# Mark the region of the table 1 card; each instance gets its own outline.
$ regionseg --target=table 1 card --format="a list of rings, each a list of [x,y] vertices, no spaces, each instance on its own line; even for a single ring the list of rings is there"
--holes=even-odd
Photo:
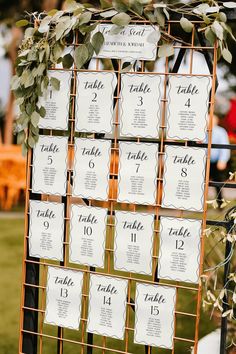
[[[65,195],[66,193],[67,164],[68,144],[68,137],[44,136],[39,136],[39,139],[33,151],[33,160],[32,183],[32,193],[39,193],[48,194]]]
[[[144,214],[142,213],[115,211],[115,226],[114,269],[119,270],[149,275],[152,275],[152,265],[153,243],[154,221],[154,216],[150,214]]]
[[[195,211],[203,211],[204,195],[204,189],[205,167],[206,153],[206,149],[176,146],[166,146],[165,155],[163,187],[162,207]]]
[[[121,88],[120,111],[120,136],[126,136],[158,138],[160,115],[160,89],[161,79],[159,75],[143,74],[121,74]]]
[[[42,105],[46,110],[46,116],[40,119],[39,124],[39,128],[51,129],[66,130],[68,126],[69,107],[70,101],[71,77],[71,72],[54,70],[48,70],[49,81],[52,77],[60,81],[60,90],[55,90],[49,82],[48,88],[44,96],[39,98],[39,105]]]
[[[113,126],[113,108],[114,92],[117,82],[115,73],[109,72],[79,72],[77,76],[77,94],[76,98],[75,131],[82,132],[105,133],[111,133]]]
[[[111,145],[110,141],[91,139],[75,138],[75,152],[74,175],[73,195],[78,197],[95,199],[102,200],[107,200],[108,196],[109,186],[110,160],[110,151]]]
[[[172,349],[173,345],[174,329],[176,293],[176,289],[171,287],[156,285],[152,285],[137,283],[136,288],[135,311],[135,323],[134,342],[140,344],[164,348],[168,349]]]
[[[83,277],[83,273],[79,271],[75,271],[71,270],[52,267],[48,267],[47,285],[46,292],[46,302],[45,317],[44,322],[48,324],[74,329],[78,329],[80,324],[81,304],[82,293]]]
[[[200,239],[202,222],[199,220],[163,217],[161,217],[160,222],[160,242],[158,264],[158,278],[164,279],[168,279],[176,281],[181,281],[193,283],[198,283],[199,279],[200,246]]]
[[[170,76],[169,81],[169,86],[167,96],[168,101],[167,114],[167,138],[174,139],[187,140],[204,141],[206,137],[208,116],[209,100],[209,95],[211,88],[211,81],[210,77],[194,76],[181,76]]]
[[[107,213],[107,209],[91,207],[87,206],[79,205],[72,205],[71,210],[70,244],[70,249],[69,254],[70,262],[75,263],[96,267],[104,268],[105,241],[106,235]]]
[[[120,142],[119,145],[120,150],[118,185],[118,197],[117,201],[120,202],[140,204],[155,204],[156,196],[156,184],[158,160],[158,145],[156,144],[128,142]]]
[[[56,203],[32,200],[30,200],[30,214],[29,237],[29,256],[34,257],[63,261],[63,251],[64,229],[64,204],[60,203]]]
[[[88,315],[87,332],[119,339],[123,339],[124,337],[126,314],[126,302],[128,281],[121,279],[107,276],[91,274],[90,279],[89,306]]]

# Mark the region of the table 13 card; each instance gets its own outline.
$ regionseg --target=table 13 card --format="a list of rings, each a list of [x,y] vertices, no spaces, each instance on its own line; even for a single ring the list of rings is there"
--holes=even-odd
[[[126,313],[126,302],[128,281],[121,279],[107,276],[91,274],[90,277],[89,306],[88,315],[87,332],[93,333],[119,339],[124,339]]]

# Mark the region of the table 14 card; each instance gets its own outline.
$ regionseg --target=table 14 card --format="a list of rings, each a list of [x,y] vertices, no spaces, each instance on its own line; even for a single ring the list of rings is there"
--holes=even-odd
[[[127,142],[119,142],[120,153],[119,164],[118,189],[118,196],[117,201],[121,202],[139,204],[155,204],[156,198],[156,186],[158,162],[158,145],[156,144],[143,143]]]
[[[176,293],[176,289],[171,287],[156,285],[152,285],[137,283],[136,288],[135,311],[135,321],[134,342],[139,344],[171,349],[173,346],[175,311]]]
[[[181,281],[193,283],[198,283],[199,279],[200,246],[200,239],[202,222],[199,220],[163,217],[161,217],[160,222],[160,242],[158,264],[158,278],[174,280],[175,281]]]
[[[143,74],[121,74],[121,88],[120,111],[120,136],[128,136],[154,138],[158,138],[160,115],[160,87],[161,79],[159,75]]]
[[[111,133],[113,126],[113,108],[114,92],[117,82],[115,73],[109,72],[79,72],[77,76],[77,94],[76,98],[75,131],[82,132],[105,133]]]
[[[72,205],[71,210],[70,244],[70,248],[69,253],[70,262],[75,263],[82,264],[90,266],[103,268],[104,266],[105,241],[106,235],[107,213],[107,209],[91,207],[87,206],[79,205]]]
[[[163,182],[163,190],[162,207],[202,212],[203,209],[204,195],[205,163],[206,159],[206,149],[176,146],[166,146],[165,153],[164,173]]]
[[[150,214],[116,211],[115,214],[115,224],[114,269],[119,270],[149,275],[152,275],[152,265],[153,243],[154,221],[154,216]]]
[[[78,197],[95,199],[102,200],[107,200],[108,196],[109,186],[110,160],[110,151],[111,145],[110,141],[91,139],[79,138],[75,138],[75,152],[74,175],[73,195]]]
[[[29,238],[29,256],[35,257],[63,261],[63,250],[64,228],[64,204],[60,203],[56,203],[46,202],[42,201],[30,200],[30,207],[29,205],[30,213]]]
[[[90,281],[89,304],[88,316],[87,331],[88,332],[119,339],[123,339],[124,337],[126,314],[126,302],[128,281],[121,279],[108,276],[90,274]]]
[[[67,174],[67,161],[68,141],[68,137],[44,136],[39,136],[39,139],[33,151],[33,160],[32,183],[32,193],[53,194],[60,195],[64,196],[66,194]]]
[[[82,293],[83,277],[83,273],[79,271],[75,271],[71,270],[52,267],[48,267],[48,272],[46,294],[46,302],[45,317],[44,322],[48,324],[74,329],[78,329],[80,324],[81,304]]]

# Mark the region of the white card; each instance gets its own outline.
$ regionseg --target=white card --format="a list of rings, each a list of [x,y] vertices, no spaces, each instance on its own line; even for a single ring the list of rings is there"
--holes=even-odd
[[[44,136],[39,136],[39,139],[33,150],[33,160],[32,183],[32,193],[38,193],[47,194],[66,195],[67,173],[67,165],[68,143],[68,137]]]
[[[157,49],[156,44],[150,42],[148,38],[155,30],[154,26],[148,25],[129,25],[122,29],[119,34],[109,34],[113,26],[112,24],[100,24],[93,33],[93,34],[99,31],[103,34],[104,38],[104,43],[100,51],[96,56],[98,58],[112,58],[121,59],[125,61],[144,60],[154,61],[156,58],[156,53]]]
[[[158,145],[156,144],[143,143],[127,142],[119,142],[120,151],[118,185],[118,202],[132,203],[137,204],[155,204],[156,198],[156,185],[158,162]]]
[[[71,77],[71,72],[67,71],[49,70],[48,75],[50,80],[52,76],[60,81],[60,90],[58,91],[53,88],[49,82],[47,91],[43,97],[39,97],[39,105],[44,107],[46,110],[46,115],[44,118],[40,118],[39,124],[39,128],[64,130],[68,129],[68,123],[69,111],[70,99]]]
[[[79,72],[77,76],[77,88],[75,121],[75,131],[81,132],[102,133],[111,133],[113,128],[113,110],[114,92],[117,82],[115,73],[109,72],[93,72]]]
[[[128,281],[121,279],[108,276],[90,274],[90,281],[89,304],[88,314],[87,331],[88,332],[119,339],[123,339],[124,337],[126,314],[126,302]]]
[[[198,220],[164,217],[160,217],[160,242],[158,264],[158,278],[174,280],[175,281],[181,281],[193,283],[198,283],[199,279],[200,246],[200,239],[202,222]]]
[[[79,138],[75,138],[75,153],[74,172],[74,176],[73,195],[78,197],[94,199],[99,200],[108,200],[109,185],[110,163],[110,153],[111,143],[110,141],[91,139]]]
[[[167,138],[172,139],[203,141],[205,140],[207,132],[208,111],[209,105],[209,95],[211,88],[211,81],[210,77],[194,76],[170,76],[167,97],[168,101],[167,110],[167,131],[166,129]]]
[[[56,203],[33,200],[30,200],[30,214],[29,237],[29,256],[35,257],[63,261],[63,251],[64,229],[64,204],[60,203]]]
[[[127,136],[142,137],[153,138],[158,138],[159,132],[160,110],[160,89],[161,79],[159,75],[143,74],[121,74],[121,88],[120,111],[120,136]]]
[[[137,283],[136,288],[135,311],[135,323],[134,342],[140,344],[164,348],[168,349],[172,349],[173,345],[175,315],[176,289],[170,287],[158,285],[152,285]]]
[[[186,210],[197,211],[201,212],[203,210],[204,196],[205,163],[206,159],[206,149],[176,146],[166,146],[165,157],[163,183],[163,190],[162,207],[174,209],[176,208]]]
[[[81,309],[82,288],[83,282],[83,273],[79,271],[75,271],[66,269],[62,269],[53,267],[48,267],[47,285],[46,292],[46,302],[45,317],[44,322],[48,324],[74,329],[79,329]]]
[[[114,263],[114,269],[119,270],[136,273],[151,275],[152,273],[153,238],[154,226],[154,216],[150,214],[144,214],[142,213],[115,211],[115,218]]]
[[[70,245],[69,254],[70,262],[90,266],[103,268],[104,266],[105,243],[106,235],[107,213],[107,209],[91,207],[87,206],[79,205],[72,205],[71,208],[70,240]]]

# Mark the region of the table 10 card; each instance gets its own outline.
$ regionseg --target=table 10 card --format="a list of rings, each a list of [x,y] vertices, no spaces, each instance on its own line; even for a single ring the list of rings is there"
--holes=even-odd
[[[158,278],[164,279],[168,279],[176,281],[181,281],[193,283],[198,283],[199,279],[200,246],[200,241],[202,222],[199,220],[163,217],[161,217],[160,222],[160,242],[158,262]]]
[[[82,288],[83,282],[83,273],[79,271],[75,271],[71,270],[52,267],[48,267],[47,285],[46,292],[46,302],[45,317],[44,322],[48,324],[74,329],[79,329],[81,309]]]
[[[93,333],[119,339],[124,339],[125,324],[126,316],[126,302],[128,281],[121,279],[107,276],[91,274],[90,277],[89,306],[88,313],[87,332]]]
[[[136,287],[135,310],[135,321],[134,342],[139,344],[171,349],[173,346],[175,311],[176,293],[176,289],[171,287],[156,285],[152,285],[137,283]]]
[[[156,186],[158,162],[158,145],[156,144],[143,143],[127,142],[120,142],[119,145],[120,156],[119,161],[118,190],[118,196],[117,201],[121,202],[139,204],[155,204],[156,198]]]

